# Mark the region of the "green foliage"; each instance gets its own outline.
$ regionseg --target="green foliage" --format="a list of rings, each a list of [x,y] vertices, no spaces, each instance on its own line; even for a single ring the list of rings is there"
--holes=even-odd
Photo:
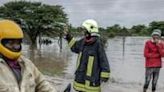
[[[130,33],[133,35],[140,36],[144,36],[149,34],[149,33],[146,26],[144,25],[135,25],[130,29]]]
[[[141,25],[142,24],[132,26],[132,27],[128,29],[129,28],[123,27],[122,27],[118,24],[116,24],[112,26],[106,28],[100,27],[99,30],[101,35],[108,37],[123,36],[150,36],[152,32],[153,29],[161,29],[164,36],[164,21],[154,21],[150,23],[149,26]],[[73,32],[71,33],[81,34],[81,32],[80,27],[74,28],[76,27],[73,27],[69,30],[74,30],[70,32]]]
[[[36,44],[36,40],[38,36],[44,35],[45,36],[52,36],[56,35],[60,30],[62,28],[55,27],[59,24],[56,23],[59,22],[65,23],[68,21],[67,16],[64,12],[63,9],[63,7],[58,5],[52,6],[54,5],[49,5],[43,4],[39,2],[35,2],[17,1],[11,1],[13,2],[9,2],[0,7],[0,18],[10,19],[14,20],[19,24],[20,24],[25,33],[28,35],[32,43],[32,44]]]
[[[153,29],[158,29],[162,30],[162,34],[164,37],[164,21],[154,21],[150,23],[149,26],[149,35],[151,33]]]
[[[9,2],[0,7],[0,18],[10,19],[14,20],[19,24],[20,24],[25,34],[27,34],[30,39],[32,44],[36,44],[36,41],[37,37],[44,36],[52,36],[50,37],[58,36],[63,30],[63,24],[67,24],[68,23],[68,19],[67,16],[63,10],[64,9],[62,6],[58,5],[49,5],[43,4],[40,2],[35,2],[17,1],[13,1]],[[118,24],[112,25],[114,26],[109,26],[106,28],[101,27],[99,28],[100,34],[106,37],[125,36],[150,36],[150,33],[151,35],[153,29],[161,29],[163,34],[164,28],[164,21],[154,21],[150,23],[149,26],[141,25],[135,25],[130,28],[122,27]],[[69,25],[69,28],[70,32],[77,36],[78,35],[82,35],[83,33],[80,27],[74,27],[71,25]]]

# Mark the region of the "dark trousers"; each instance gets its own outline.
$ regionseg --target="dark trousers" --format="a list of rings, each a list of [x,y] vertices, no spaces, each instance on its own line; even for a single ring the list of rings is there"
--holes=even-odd
[[[147,89],[151,80],[152,80],[152,91],[155,91],[156,89],[157,82],[159,77],[160,68],[146,68],[145,76],[145,80],[144,89]]]

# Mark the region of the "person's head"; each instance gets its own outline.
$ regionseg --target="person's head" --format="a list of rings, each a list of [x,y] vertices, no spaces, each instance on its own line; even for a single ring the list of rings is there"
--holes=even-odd
[[[86,20],[82,23],[82,27],[86,37],[91,36],[98,36],[99,30],[98,29],[98,25],[96,21],[92,19],[88,19]]]
[[[21,54],[21,45],[23,37],[23,33],[21,28],[20,27],[19,25],[14,22],[10,20],[0,20],[0,54],[5,57],[9,59],[13,59],[14,60],[19,58]]]
[[[154,40],[159,40],[161,37],[161,30],[157,29],[154,29],[151,35]]]

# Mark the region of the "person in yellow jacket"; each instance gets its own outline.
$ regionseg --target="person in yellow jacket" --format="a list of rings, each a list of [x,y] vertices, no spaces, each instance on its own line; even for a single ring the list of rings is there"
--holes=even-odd
[[[21,45],[23,37],[23,34],[22,30],[14,21],[3,19],[4,20],[0,20],[0,92],[57,92],[53,87],[52,88],[48,82],[47,82],[42,74],[31,61],[23,56],[22,57],[21,50]]]
[[[82,24],[82,30],[84,33],[85,34],[83,38],[77,41],[75,39],[71,34],[69,34],[67,29],[66,28],[64,32],[66,36],[65,38],[68,42],[68,44],[71,49],[71,51],[77,54],[78,54],[77,66],[75,74],[75,77],[73,85],[74,89],[79,92],[101,92],[101,90],[100,86],[102,82],[107,82],[109,78],[110,74],[110,69],[109,64],[104,48],[102,41],[101,41],[98,29],[98,25],[96,21],[92,19],[86,19]]]

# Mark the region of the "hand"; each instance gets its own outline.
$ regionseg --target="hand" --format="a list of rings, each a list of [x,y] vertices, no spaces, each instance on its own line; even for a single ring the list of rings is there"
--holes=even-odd
[[[156,42],[157,47],[160,49],[164,49],[164,42],[161,40],[159,40],[157,44]]]
[[[101,78],[101,82],[107,82],[109,79],[110,78]]]
[[[64,35],[67,35],[68,33],[68,26],[64,26],[64,32],[63,30]]]
[[[159,39],[154,39],[154,41],[156,44],[159,43]]]

